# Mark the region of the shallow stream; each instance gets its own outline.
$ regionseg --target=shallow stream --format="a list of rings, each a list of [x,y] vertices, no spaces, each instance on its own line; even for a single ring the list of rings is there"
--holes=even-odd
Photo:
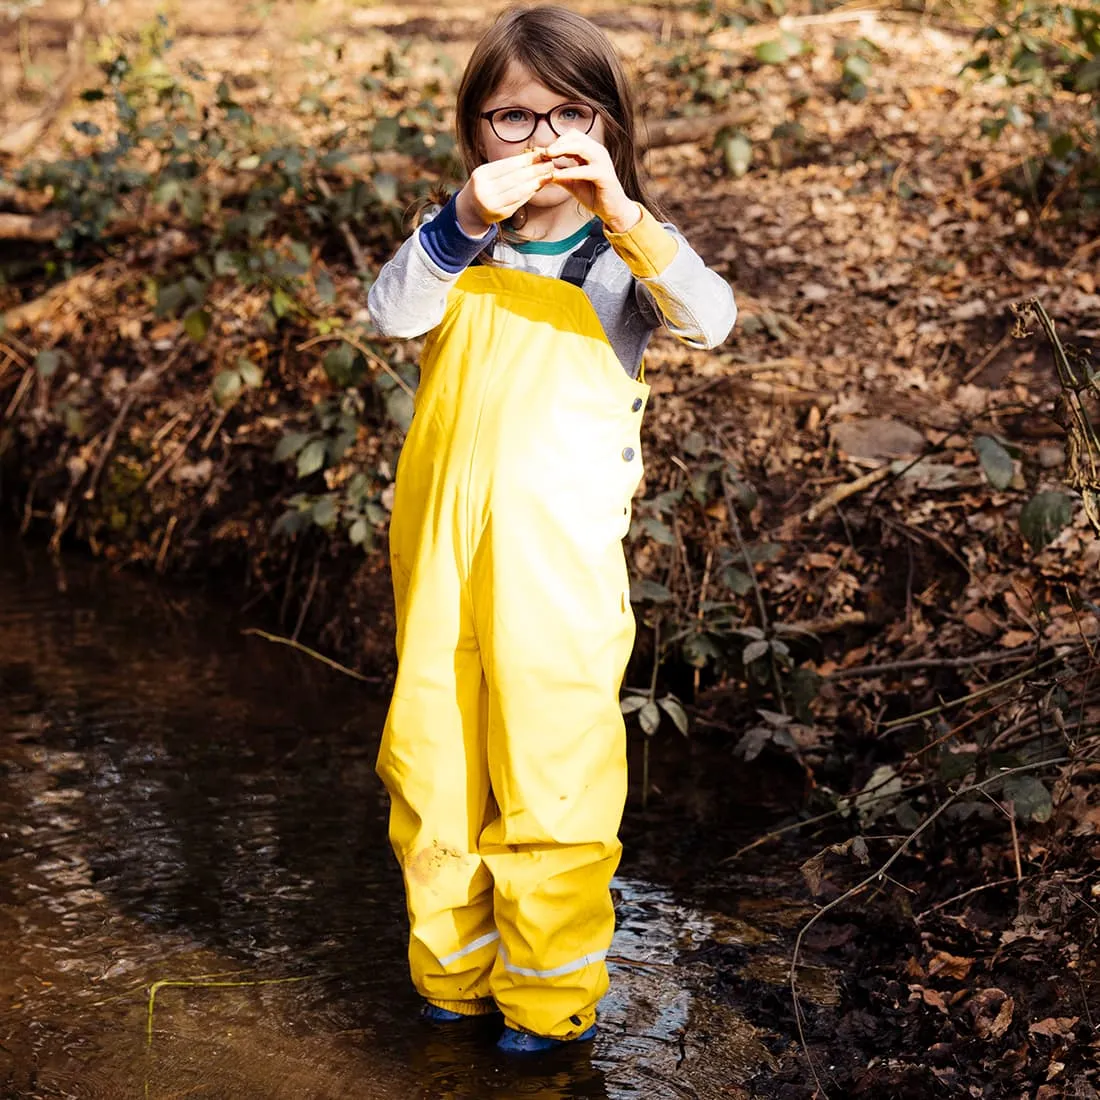
[[[748,1097],[786,1039],[760,1033],[718,995],[706,945],[744,944],[747,964],[783,983],[777,940],[799,915],[799,907],[740,894],[715,869],[715,855],[732,850],[750,822],[730,807],[730,787],[690,775],[668,776],[667,784],[693,785],[690,798],[642,813],[634,798],[624,828],[628,850],[617,881],[619,928],[613,949],[612,990],[603,1005],[597,1042],[535,1061],[506,1060],[479,1028],[433,1029],[419,1022],[405,970],[405,918],[400,880],[386,840],[384,794],[372,767],[385,704],[361,685],[292,650],[241,633],[241,618],[215,601],[72,557],[59,564],[0,535],[0,1097],[300,1100],[419,1098],[426,1100]]]

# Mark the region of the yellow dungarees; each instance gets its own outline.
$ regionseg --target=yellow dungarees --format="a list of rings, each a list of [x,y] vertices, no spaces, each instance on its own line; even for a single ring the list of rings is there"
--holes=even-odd
[[[450,294],[444,318],[426,341],[412,426],[400,457],[390,535],[399,667],[377,767],[391,796],[390,839],[403,871],[411,929],[409,959],[415,988],[433,1004],[469,1015],[500,1007],[509,1026],[541,1035],[571,1039],[589,1027],[608,984],[605,960],[615,924],[609,884],[622,852],[617,836],[626,794],[625,732],[618,696],[635,633],[622,541],[642,471],[639,430],[650,387],[626,375],[584,291],[561,280],[490,266],[467,268]]]

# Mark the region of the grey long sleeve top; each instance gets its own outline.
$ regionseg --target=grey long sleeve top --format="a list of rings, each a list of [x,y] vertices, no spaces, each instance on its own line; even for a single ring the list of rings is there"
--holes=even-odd
[[[583,286],[626,373],[637,378],[644,351],[654,330],[662,325],[691,348],[707,349],[724,342],[734,324],[737,312],[732,290],[723,278],[707,266],[673,225],[659,223],[643,208],[641,222],[623,234],[605,233],[612,246],[597,257]],[[458,224],[453,200],[421,225],[380,272],[368,295],[368,311],[377,330],[383,335],[408,338],[426,334],[443,319],[448,294],[464,269],[491,243],[495,265],[558,278],[569,255],[579,247],[592,228],[590,223],[565,241],[511,243],[498,238],[496,227],[482,239],[469,238]]]

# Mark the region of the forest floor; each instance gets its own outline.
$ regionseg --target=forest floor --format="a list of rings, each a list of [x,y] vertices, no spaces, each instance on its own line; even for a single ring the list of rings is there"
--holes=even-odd
[[[734,286],[741,314],[733,337],[715,352],[695,353],[658,333],[646,362],[653,395],[645,437],[647,472],[628,549],[643,630],[628,682],[648,686],[658,638],[662,683],[688,703],[696,731],[739,778],[794,777],[789,833],[769,841],[786,856],[835,845],[804,868],[806,889],[824,907],[801,943],[803,958],[845,971],[838,1003],[809,1010],[805,1036],[829,1096],[1098,1097],[1100,770],[1095,646],[1100,635],[1100,541],[1067,489],[1067,436],[1055,413],[1060,382],[1041,330],[1016,335],[1012,305],[1037,296],[1066,343],[1088,349],[1100,335],[1097,222],[1068,216],[1066,183],[1035,168],[1044,141],[1022,126],[991,142],[981,128],[1013,93],[965,77],[975,26],[871,3],[748,26],[715,27],[712,5],[574,3],[606,28],[635,74],[654,142],[646,166],[667,215]],[[337,392],[320,361],[322,330],[292,325],[257,336],[258,291],[216,283],[206,344],[182,335],[179,321],[155,310],[148,286],[184,255],[195,228],[142,215],[131,233],[79,254],[67,281],[42,258],[44,242],[1,242],[23,266],[0,287],[0,454],[4,508],[22,528],[83,543],[114,560],[182,576],[245,574],[231,599],[265,605],[284,630],[370,673],[387,674],[392,632],[384,555],[311,528],[291,544],[270,534],[299,481],[269,457],[287,430],[310,431],[310,403]],[[88,40],[132,36],[163,10],[173,37],[171,58],[198,61],[261,123],[306,145],[367,144],[331,174],[350,188],[355,174],[431,176],[421,160],[369,143],[380,116],[402,109],[445,132],[457,73],[495,5],[351,3],[163,4],[117,0],[93,12]],[[49,1],[18,22],[0,22],[0,87],[0,130],[11,131],[49,100],[80,4]],[[363,323],[363,269],[385,261],[403,230],[400,217],[344,222],[313,254],[333,288],[326,316]],[[243,347],[265,368],[265,384],[224,408],[210,402],[211,381]],[[359,424],[347,456],[374,471],[383,505],[398,429]],[[41,160],[87,153],[68,123],[103,106],[72,107],[33,152]],[[844,96],[836,50],[856,41],[872,62],[863,99]],[[792,1055],[752,1095],[809,1096],[806,1059]],[[760,64],[753,51],[785,32],[804,46],[784,64]],[[728,125],[677,144],[665,122],[720,116]],[[418,348],[371,341],[370,354],[403,375]],[[761,995],[758,1026],[793,1023],[791,1000]],[[35,198],[0,178],[0,209],[31,217]],[[335,461],[313,485],[336,491],[347,479]],[[42,348],[68,356],[57,373],[40,370]],[[80,428],[61,438],[57,425],[76,409]],[[725,473],[749,494],[737,508]],[[657,751],[677,752],[664,727]],[[1067,96],[1054,115],[1080,108]]]

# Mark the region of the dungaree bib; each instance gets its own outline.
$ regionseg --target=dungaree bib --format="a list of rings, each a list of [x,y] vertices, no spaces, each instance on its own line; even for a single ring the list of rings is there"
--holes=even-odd
[[[635,634],[622,541],[642,471],[639,430],[650,387],[626,375],[584,291],[562,280],[487,265],[465,270],[450,295],[444,318],[426,341],[413,421],[398,464],[390,543],[397,623],[398,672],[377,767],[391,796],[390,838],[404,874],[411,927],[409,961],[416,989],[434,1004],[472,1015],[499,1005],[511,1027],[568,1039],[587,1029],[608,983],[605,961],[615,924],[609,885],[622,849],[617,836],[626,794],[625,730],[618,695]]]

